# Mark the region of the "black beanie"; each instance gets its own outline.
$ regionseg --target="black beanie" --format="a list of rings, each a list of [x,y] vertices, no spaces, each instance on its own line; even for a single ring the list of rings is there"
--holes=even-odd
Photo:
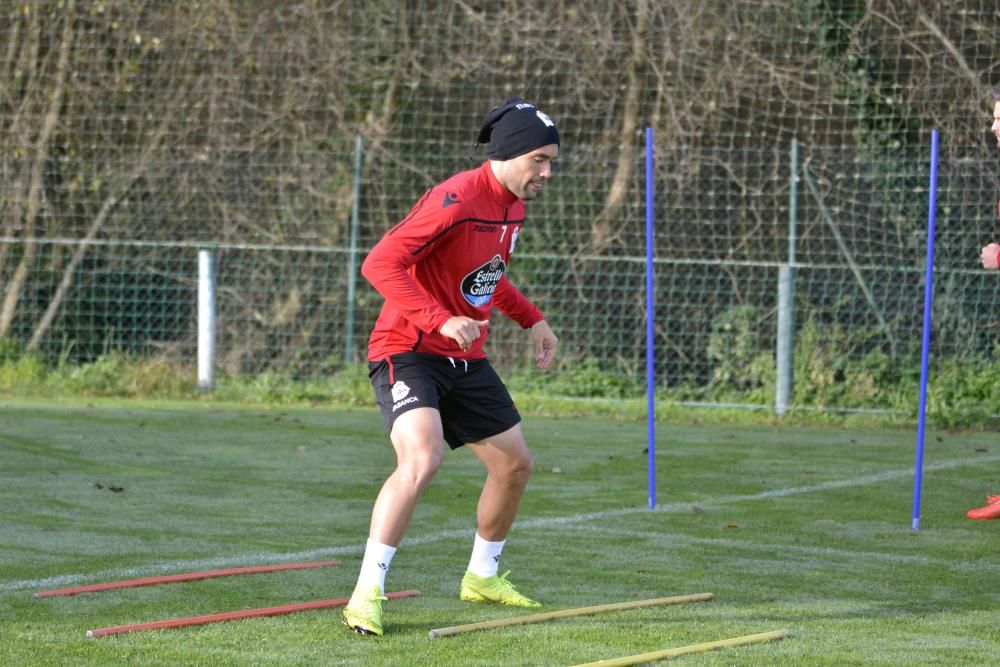
[[[477,138],[477,143],[488,144],[486,156],[495,160],[508,160],[527,153],[546,145],[560,143],[559,133],[551,118],[520,97],[515,96],[508,99],[501,105],[492,109],[485,117]]]

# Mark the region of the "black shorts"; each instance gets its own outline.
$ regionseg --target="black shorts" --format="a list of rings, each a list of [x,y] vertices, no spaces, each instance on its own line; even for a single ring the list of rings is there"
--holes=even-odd
[[[506,387],[486,359],[469,361],[410,352],[394,355],[382,361],[369,363],[370,377],[388,431],[398,416],[414,408],[429,407],[439,410],[445,440],[452,449],[502,433],[520,422],[521,418]]]

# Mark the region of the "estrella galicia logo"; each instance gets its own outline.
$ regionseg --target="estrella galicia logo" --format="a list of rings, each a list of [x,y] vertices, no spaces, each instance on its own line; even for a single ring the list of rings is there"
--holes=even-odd
[[[451,205],[460,203],[457,193],[446,193],[444,199],[442,203],[442,208],[445,208]]]
[[[483,306],[489,303],[498,284],[506,269],[506,265],[498,253],[490,261],[468,273],[462,280],[461,288],[464,298],[472,305],[478,307]]]

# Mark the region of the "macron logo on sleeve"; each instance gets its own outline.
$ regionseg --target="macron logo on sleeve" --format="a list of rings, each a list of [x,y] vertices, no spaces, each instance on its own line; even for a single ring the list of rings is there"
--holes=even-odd
[[[446,193],[444,199],[442,203],[442,208],[446,208],[451,205],[460,203],[457,193]]]

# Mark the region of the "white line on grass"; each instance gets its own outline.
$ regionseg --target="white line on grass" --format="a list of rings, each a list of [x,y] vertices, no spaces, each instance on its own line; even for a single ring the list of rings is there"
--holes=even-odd
[[[788,545],[723,538],[698,537],[672,533],[649,532],[638,536],[635,531],[615,527],[603,522],[587,526],[581,531],[580,527],[573,527],[574,533],[584,532],[592,536],[625,537],[637,542],[642,541],[659,548],[669,549],[676,546],[710,546],[737,549],[765,551],[774,559],[790,554],[820,557],[823,563],[830,564],[830,558],[842,559],[844,568],[854,571],[859,561],[878,562],[893,566],[901,565],[918,566],[938,566],[971,574],[1000,573],[1000,564],[994,560],[964,561],[953,558],[944,559],[931,557],[920,554],[908,554],[896,552],[882,552],[860,551],[802,545]],[[549,526],[558,530],[567,526]]]
[[[173,572],[211,568],[232,567],[358,554],[363,552],[363,543],[360,537],[357,544],[286,553],[262,553],[194,560],[176,561],[140,567],[112,569],[101,572],[70,574],[40,579],[20,580],[0,583],[0,592],[48,588],[73,585],[82,581],[140,577]],[[871,475],[804,486],[789,487],[757,493],[658,505],[655,511],[662,512],[690,511],[692,503],[707,508],[742,502],[784,497],[838,489],[871,485],[912,476],[914,470],[906,468]],[[632,507],[554,517],[548,517],[518,521],[516,527],[520,530],[560,526],[649,512],[647,507]],[[1000,454],[953,460],[924,466],[924,473],[939,471],[1000,461]],[[405,539],[405,546],[421,545],[447,539],[470,537],[469,529],[451,530]]]
[[[831,481],[805,486],[789,487],[751,494],[702,499],[684,502],[656,505],[656,511],[690,511],[692,505],[696,504],[704,508],[721,506],[740,502],[761,500],[876,484],[912,476],[914,471],[908,468],[888,471],[871,475]],[[563,517],[552,517],[523,521],[516,524],[518,528],[546,527],[567,523],[576,523],[593,519],[606,519],[629,514],[650,512],[647,507],[634,507],[571,515]],[[1000,455],[994,455],[956,460],[924,466],[923,473],[932,472],[985,463],[1000,462]]]

